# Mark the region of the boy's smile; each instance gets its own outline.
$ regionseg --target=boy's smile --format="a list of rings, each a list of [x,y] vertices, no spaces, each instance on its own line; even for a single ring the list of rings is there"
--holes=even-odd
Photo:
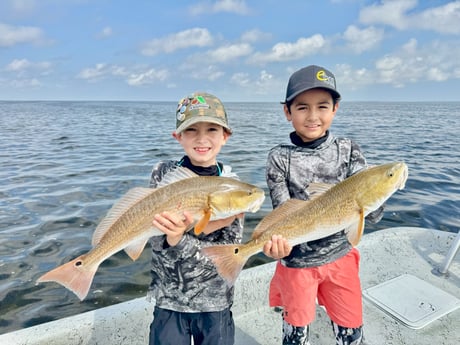
[[[173,135],[183,147],[185,152],[192,163],[197,166],[208,167],[216,164],[217,162],[216,158],[222,147],[227,141],[230,135],[222,126],[207,122],[198,122],[188,127],[182,132],[178,134],[174,131]]]

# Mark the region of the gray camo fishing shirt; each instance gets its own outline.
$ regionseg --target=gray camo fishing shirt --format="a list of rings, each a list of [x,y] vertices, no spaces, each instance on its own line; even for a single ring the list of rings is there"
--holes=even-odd
[[[335,137],[328,131],[326,140],[314,148],[303,147],[292,144],[282,144],[270,149],[268,156],[266,170],[266,179],[274,209],[284,202],[291,198],[308,200],[309,196],[306,190],[310,183],[320,183],[335,184],[354,174],[367,166],[366,160],[357,144],[351,139]],[[348,253],[352,247],[348,241],[344,230],[328,237],[294,246],[290,255],[280,260],[284,266],[297,268],[314,267],[332,262]],[[383,207],[365,217],[371,222],[378,222],[382,215]]]
[[[166,236],[153,236],[149,241],[152,250],[151,269],[151,282],[148,295],[153,299],[157,307],[180,312],[206,312],[221,311],[231,306],[233,302],[234,290],[219,275],[212,261],[200,252],[200,248],[211,245],[240,243],[242,239],[243,229],[239,221],[235,220],[232,224],[208,235],[202,234],[196,236],[193,231],[187,232],[176,246],[170,247],[166,241]],[[154,166],[151,176],[150,187],[156,188],[164,175],[176,167],[179,161],[161,161]],[[223,166],[221,176],[236,177],[229,166]]]

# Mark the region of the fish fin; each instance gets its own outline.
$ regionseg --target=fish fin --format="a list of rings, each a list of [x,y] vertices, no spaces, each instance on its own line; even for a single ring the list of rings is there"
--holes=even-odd
[[[254,230],[251,237],[254,240],[258,238],[267,230],[272,227],[272,225],[288,216],[288,212],[292,212],[304,206],[310,201],[306,201],[297,199],[289,199],[266,215],[258,224]]]
[[[92,243],[93,247],[96,246],[107,232],[122,215],[128,211],[131,207],[151,194],[155,192],[155,189],[149,188],[140,187],[136,187],[131,189],[114,204],[107,214],[102,220],[99,224],[94,232],[92,239]]]
[[[359,221],[346,228],[345,232],[346,232],[348,240],[353,246],[357,246],[363,236],[365,224],[365,215],[364,210],[362,207],[359,212]]]
[[[197,222],[194,228],[195,235],[199,235],[207,225],[209,223],[211,216],[211,209],[206,209],[205,211],[204,209],[204,214],[202,218]]]
[[[188,178],[200,176],[187,168],[178,166],[166,173],[158,184],[157,188],[165,186],[169,184],[183,180]]]
[[[38,278],[37,283],[54,281],[62,285],[75,294],[81,301],[87,296],[93,279],[99,265],[92,267],[85,267],[82,260],[85,256],[81,256],[50,271]]]
[[[332,187],[334,186],[333,184],[321,183],[310,183],[306,190],[308,194],[309,198],[309,200],[313,200],[323,194]]]
[[[147,243],[148,239],[149,238],[145,238],[131,243],[126,247],[125,246],[124,250],[129,257],[134,261],[136,261],[142,253]]]
[[[225,279],[230,287],[234,284],[239,274],[247,261],[248,257],[244,257],[241,253],[241,249],[242,245],[234,244],[236,245],[230,244],[232,245],[219,245],[206,247],[202,248],[202,253],[212,260],[217,269],[220,276]]]

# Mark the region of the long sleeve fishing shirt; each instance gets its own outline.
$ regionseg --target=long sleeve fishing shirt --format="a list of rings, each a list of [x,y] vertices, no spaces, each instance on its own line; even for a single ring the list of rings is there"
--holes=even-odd
[[[149,289],[149,294],[155,301],[157,307],[180,312],[205,312],[222,311],[232,305],[234,292],[220,276],[210,259],[201,254],[200,248],[208,245],[240,243],[242,239],[243,229],[239,221],[235,220],[231,225],[206,235],[202,234],[196,236],[193,231],[187,232],[176,246],[168,246],[165,235],[152,237],[149,241],[152,250],[151,269],[152,280]],[[160,161],[153,169],[149,187],[156,188],[164,175],[179,165],[179,161]],[[228,166],[223,166],[220,176],[237,177]]]
[[[292,198],[305,200],[309,199],[307,188],[310,183],[319,183],[336,184],[366,167],[367,163],[358,145],[350,139],[336,137],[328,132],[326,137],[320,139],[312,145],[302,145],[296,137],[295,133],[291,133],[291,140],[294,144],[282,144],[270,149],[268,156],[266,170],[266,178],[270,193],[273,208],[277,207],[288,199]],[[352,247],[348,241],[344,230],[328,237],[294,246],[290,255],[282,259],[284,266],[297,268],[314,267],[332,262],[346,254]],[[375,222],[381,219],[382,208],[369,215],[366,219]]]

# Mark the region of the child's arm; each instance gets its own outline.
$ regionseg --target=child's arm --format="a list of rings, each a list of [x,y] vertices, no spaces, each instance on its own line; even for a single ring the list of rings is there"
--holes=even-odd
[[[274,147],[276,148],[271,149],[268,155],[266,167],[266,181],[269,188],[273,208],[275,208],[290,198],[286,179],[287,159],[286,155],[288,154],[287,150],[283,150],[280,146]],[[266,243],[263,248],[263,251],[265,255],[274,259],[280,259],[289,255],[292,249],[288,242],[280,235],[274,235],[271,240]]]
[[[279,146],[277,146],[270,150],[267,158],[266,169],[266,173],[265,171],[267,185],[268,187],[273,208],[276,208],[290,198],[289,191],[286,179],[289,159],[286,157],[289,155],[288,151]]]

